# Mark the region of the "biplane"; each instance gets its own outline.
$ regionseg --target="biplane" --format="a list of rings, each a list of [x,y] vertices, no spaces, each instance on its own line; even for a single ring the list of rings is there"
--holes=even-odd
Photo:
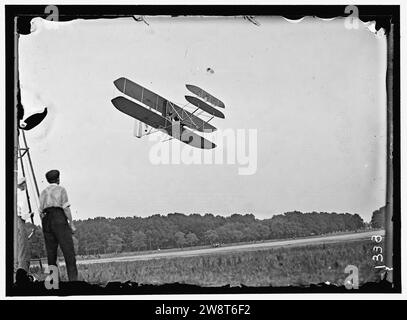
[[[119,96],[111,100],[114,106],[120,111],[131,117],[135,118],[137,127],[135,136],[140,137],[161,131],[169,135],[170,139],[175,138],[191,146],[204,149],[211,149],[217,146],[213,143],[195,132],[212,132],[217,129],[209,123],[214,117],[225,118],[224,114],[218,108],[225,108],[224,103],[199,87],[192,85],[186,85],[186,88],[196,96],[186,95],[185,98],[187,103],[183,108],[144,87],[128,79],[121,77],[113,82],[117,89],[127,96],[137,101],[136,102],[125,97]],[[195,109],[190,111],[186,107]]]

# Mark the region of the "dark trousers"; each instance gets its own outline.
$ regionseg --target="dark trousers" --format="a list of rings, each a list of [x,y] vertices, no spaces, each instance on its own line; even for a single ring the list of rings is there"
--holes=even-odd
[[[56,207],[51,207],[44,210],[46,214],[42,221],[42,225],[48,260],[48,265],[57,265],[57,250],[59,245],[63,253],[66,265],[69,281],[78,281],[78,276],[73,239],[72,236],[72,231],[69,225],[63,209]]]

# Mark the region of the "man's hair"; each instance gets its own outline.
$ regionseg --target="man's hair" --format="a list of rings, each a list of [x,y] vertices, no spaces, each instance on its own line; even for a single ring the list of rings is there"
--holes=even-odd
[[[48,182],[49,183],[54,183],[58,181],[59,180],[60,172],[57,170],[49,170],[45,175]]]

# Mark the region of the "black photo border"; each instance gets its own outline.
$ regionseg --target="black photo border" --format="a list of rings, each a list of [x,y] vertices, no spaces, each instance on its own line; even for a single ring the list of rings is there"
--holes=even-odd
[[[182,16],[187,15],[210,16],[229,16],[242,15],[255,16],[266,15],[283,16],[289,19],[299,19],[305,16],[314,16],[323,18],[346,17],[345,5],[213,5],[61,5],[57,5],[59,12],[59,21],[66,21],[78,18],[85,19],[128,17],[135,15],[159,15]],[[15,75],[14,64],[14,18],[18,17],[17,28],[19,34],[30,34],[30,20],[35,17],[47,18],[45,11],[46,5],[5,5],[5,88],[6,92],[5,111],[5,144],[6,212],[6,296],[20,295],[13,288],[13,217],[15,205],[14,200],[14,143],[16,128],[14,98],[15,91],[14,80]],[[376,30],[383,27],[388,34],[391,22],[394,26],[393,79],[393,105],[390,111],[393,116],[393,200],[393,286],[384,288],[373,284],[363,290],[354,290],[350,292],[389,293],[401,293],[401,221],[400,156],[400,5],[356,5],[359,11],[359,18],[363,21],[376,21]],[[136,292],[119,286],[113,287],[103,292],[90,287],[86,290],[78,292],[73,291],[57,293],[57,295],[74,294],[144,294],[247,293],[328,293],[340,292],[345,293],[349,291],[327,287],[312,286],[305,288],[289,288],[278,290],[278,288],[250,288],[246,287],[234,288],[204,288],[181,285],[165,285],[161,286],[150,286]]]

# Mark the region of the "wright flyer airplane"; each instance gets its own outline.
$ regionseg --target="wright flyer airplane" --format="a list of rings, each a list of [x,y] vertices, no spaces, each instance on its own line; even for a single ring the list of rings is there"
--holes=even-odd
[[[199,87],[187,84],[186,87],[194,96],[186,95],[185,98],[189,107],[194,107],[193,111],[186,110],[186,106],[181,107],[144,87],[128,79],[122,77],[114,81],[114,84],[119,91],[136,101],[131,100],[123,96],[119,96],[111,100],[113,104],[118,110],[139,121],[136,134],[139,138],[146,135],[161,131],[169,135],[170,139],[175,138],[191,146],[203,149],[211,149],[217,146],[213,143],[195,132],[212,132],[217,129],[208,122],[215,118],[225,118],[223,113],[218,109],[225,108],[224,103]],[[206,121],[203,117],[209,117]]]

